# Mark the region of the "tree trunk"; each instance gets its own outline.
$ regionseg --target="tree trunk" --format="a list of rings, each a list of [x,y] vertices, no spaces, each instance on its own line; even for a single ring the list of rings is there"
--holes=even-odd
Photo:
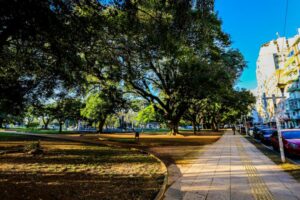
[[[46,129],[47,131],[49,123],[50,122],[46,122],[45,124],[44,122],[44,129]]]
[[[197,124],[196,127],[197,131],[200,131],[200,124]]]
[[[0,117],[0,128],[3,128],[3,124],[2,126],[3,122],[3,118]]]
[[[200,124],[201,126],[200,122],[197,122],[196,124],[196,128],[199,133],[200,131]],[[203,125],[202,126],[203,128]]]
[[[179,123],[180,122],[174,121],[169,121],[168,125],[169,124],[170,131],[171,129],[171,134],[175,136],[177,136],[175,135],[179,133],[178,129]]]
[[[48,129],[48,127],[50,120],[49,119],[45,119],[43,116],[42,119],[44,125],[44,129]]]
[[[105,124],[106,119],[102,120],[99,121],[98,130],[99,133],[103,133],[103,128]]]
[[[197,127],[196,126],[196,122],[194,121],[192,122],[193,130],[194,135],[196,135]]]
[[[62,127],[63,123],[61,121],[59,124],[59,133],[63,132],[62,131]]]
[[[218,123],[217,125],[216,121],[213,120],[211,126],[212,124],[212,129],[213,131],[217,131],[218,132],[219,131],[218,127]]]

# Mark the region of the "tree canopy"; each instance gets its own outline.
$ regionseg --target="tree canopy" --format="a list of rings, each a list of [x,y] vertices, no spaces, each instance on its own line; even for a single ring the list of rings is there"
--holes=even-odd
[[[254,101],[247,91],[236,91],[232,88],[246,65],[242,56],[238,50],[231,48],[230,36],[222,31],[221,22],[214,10],[214,0],[190,0],[184,1],[162,0],[146,0],[108,1],[86,0],[82,1],[70,0],[32,0],[16,1],[2,0],[0,4],[0,70],[4,73],[0,74],[0,105],[0,124],[9,115],[19,115],[25,108],[35,104],[41,100],[51,99],[71,93],[74,99],[57,100],[55,104],[56,112],[55,114],[60,126],[78,104],[78,99],[85,99],[85,105],[80,114],[87,119],[98,122],[100,132],[107,117],[126,107],[126,95],[131,100],[142,98],[151,106],[140,112],[149,113],[140,120],[153,119],[153,112],[164,119],[173,134],[178,133],[179,122],[183,117],[190,120],[194,124],[211,116],[210,121],[216,125],[222,121],[231,120],[244,113]]]

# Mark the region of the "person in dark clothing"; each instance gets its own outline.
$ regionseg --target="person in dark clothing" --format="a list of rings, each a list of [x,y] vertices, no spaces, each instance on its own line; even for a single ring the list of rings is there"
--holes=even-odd
[[[235,126],[232,127],[233,135],[235,135],[236,128],[235,127]]]

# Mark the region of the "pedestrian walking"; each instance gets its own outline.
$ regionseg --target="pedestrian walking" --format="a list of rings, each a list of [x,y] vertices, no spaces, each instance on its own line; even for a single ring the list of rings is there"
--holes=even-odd
[[[235,131],[236,131],[235,125],[232,127],[233,135],[235,135]]]

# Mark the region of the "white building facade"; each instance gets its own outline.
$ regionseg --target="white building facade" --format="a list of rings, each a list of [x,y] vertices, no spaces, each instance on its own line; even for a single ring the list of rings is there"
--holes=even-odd
[[[263,96],[270,97],[274,95],[278,97],[282,95],[282,94],[278,86],[284,82],[284,93],[285,97],[289,99],[289,93],[288,91],[292,84],[291,79],[295,77],[295,74],[291,78],[290,73],[289,66],[287,65],[291,54],[291,47],[297,42],[299,38],[299,34],[291,38],[280,37],[265,44],[261,46],[257,62],[256,72],[257,80],[256,110],[260,118],[262,118],[264,123],[275,123],[275,113],[274,106],[272,100],[264,101]],[[277,99],[277,104],[280,103],[283,109],[281,118],[284,119],[289,118],[286,111],[289,107],[285,101]],[[292,73],[300,74],[299,73],[299,69]],[[284,107],[285,104],[288,107]]]

